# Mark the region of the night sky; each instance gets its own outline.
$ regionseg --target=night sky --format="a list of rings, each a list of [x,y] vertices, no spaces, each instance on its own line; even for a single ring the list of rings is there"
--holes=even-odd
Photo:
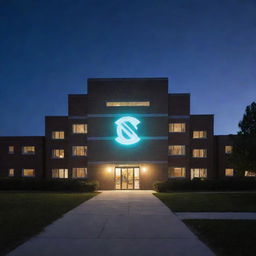
[[[67,115],[67,94],[86,93],[86,78],[121,77],[169,77],[169,93],[191,93],[191,114],[215,114],[215,134],[223,134],[236,133],[238,129],[237,125],[243,114],[246,106],[256,99],[256,0],[118,0],[0,0],[0,127],[0,136],[44,135],[44,115]]]

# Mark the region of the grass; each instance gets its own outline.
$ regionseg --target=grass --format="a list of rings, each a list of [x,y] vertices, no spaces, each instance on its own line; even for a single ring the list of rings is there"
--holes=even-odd
[[[174,212],[256,212],[256,193],[192,193],[155,193],[154,195],[160,199],[164,203]]]
[[[0,192],[0,255],[3,255],[28,239],[32,236],[42,231],[44,227],[51,223],[68,211],[85,201],[98,194],[96,193],[51,193],[43,192],[45,193],[29,192]]]
[[[217,255],[222,256],[256,256],[256,220],[192,220],[185,220],[184,222],[188,225],[191,230],[198,235],[200,239],[208,245]]]

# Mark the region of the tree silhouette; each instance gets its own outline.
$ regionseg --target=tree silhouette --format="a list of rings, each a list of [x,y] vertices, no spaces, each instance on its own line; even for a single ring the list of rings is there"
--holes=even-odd
[[[256,173],[256,102],[252,102],[251,104],[246,107],[245,113],[242,120],[240,121],[238,125],[240,129],[237,134],[232,136],[233,142],[233,150],[229,160],[233,164],[234,168],[238,171],[239,174],[244,174],[245,171],[251,171]]]

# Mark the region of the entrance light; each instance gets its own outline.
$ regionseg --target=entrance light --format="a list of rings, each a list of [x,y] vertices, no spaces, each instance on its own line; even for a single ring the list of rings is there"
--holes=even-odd
[[[142,171],[145,173],[147,170],[147,168],[146,167],[142,167]]]

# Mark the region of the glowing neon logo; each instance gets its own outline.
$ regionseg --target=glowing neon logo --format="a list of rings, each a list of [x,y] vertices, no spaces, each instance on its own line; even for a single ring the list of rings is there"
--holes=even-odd
[[[115,123],[117,126],[117,135],[118,137],[114,139],[119,143],[125,145],[129,145],[134,144],[140,141],[140,139],[136,133],[135,133],[134,129],[137,130],[137,126],[140,122],[139,120],[133,117],[127,116],[126,116],[117,120]]]

